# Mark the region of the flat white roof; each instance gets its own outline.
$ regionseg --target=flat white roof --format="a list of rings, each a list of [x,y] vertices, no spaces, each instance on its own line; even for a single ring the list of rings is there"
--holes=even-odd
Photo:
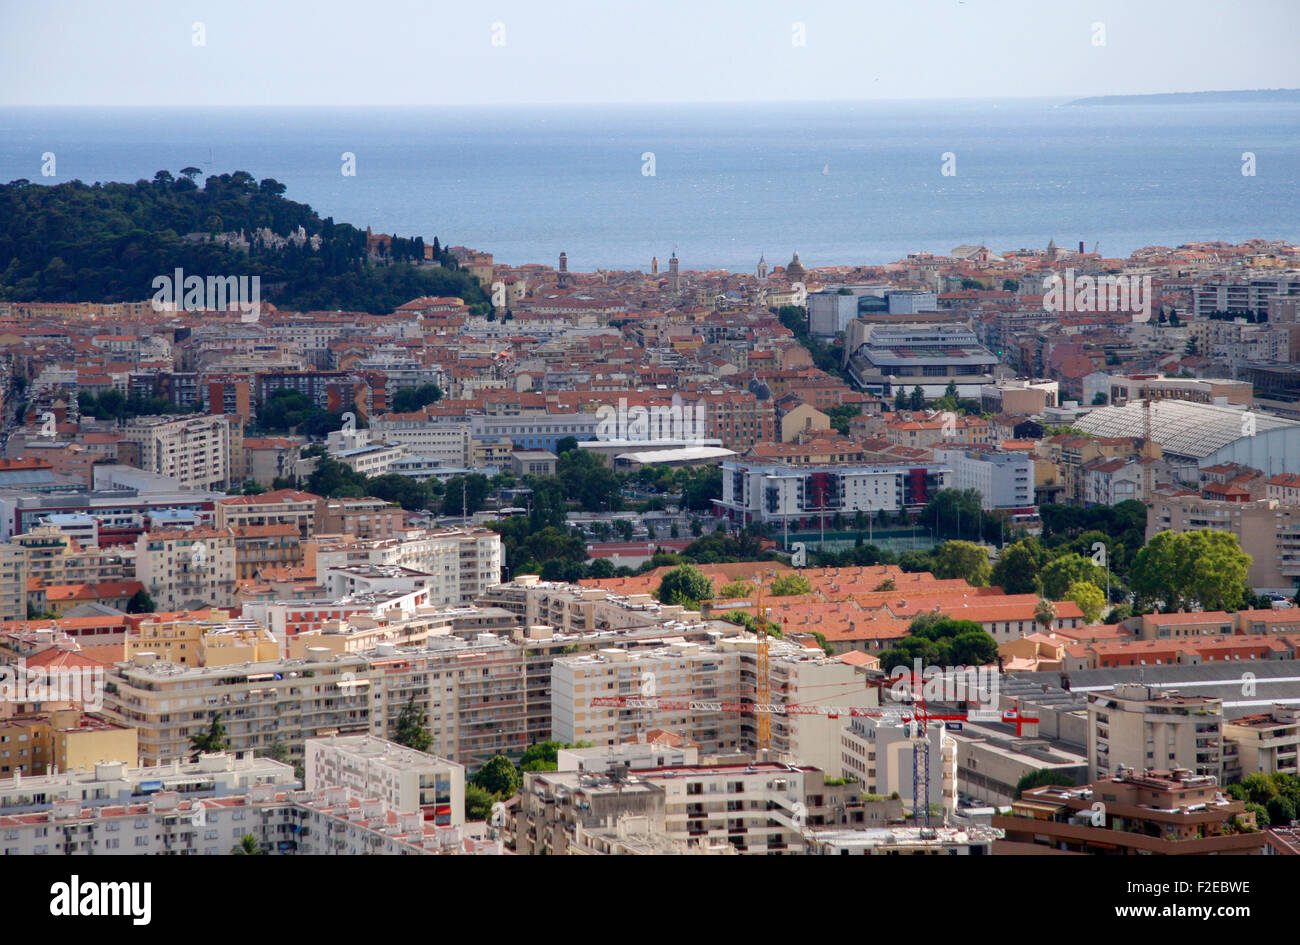
[[[686,460],[721,459],[737,455],[734,451],[719,447],[697,446],[673,449],[651,450],[618,454],[615,458],[645,464],[652,464]]]

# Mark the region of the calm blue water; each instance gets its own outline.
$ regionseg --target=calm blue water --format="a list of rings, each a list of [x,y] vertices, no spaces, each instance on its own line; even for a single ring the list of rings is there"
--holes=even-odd
[[[1102,253],[1116,257],[1141,246],[1205,239],[1300,238],[1300,104],[1067,107],[1036,100],[988,102],[513,108],[270,109],[0,109],[0,181],[25,177],[41,183],[41,153],[55,152],[59,180],[133,180],[192,164],[211,174],[241,169],[288,184],[288,195],[339,221],[491,251],[500,262],[553,262],[565,249],[572,269],[647,268],[652,255],[665,261],[675,245],[685,268],[751,269],[763,250],[770,264],[785,263],[796,248],[806,265],[881,263],[917,251],[945,253],[958,244],[984,242],[997,249],[1100,243]],[[340,154],[356,153],[357,176],[342,176]],[[1242,176],[1242,151],[1256,154],[1257,177]],[[957,176],[940,175],[942,153],[955,152]],[[642,175],[642,153],[654,152],[656,176]]]

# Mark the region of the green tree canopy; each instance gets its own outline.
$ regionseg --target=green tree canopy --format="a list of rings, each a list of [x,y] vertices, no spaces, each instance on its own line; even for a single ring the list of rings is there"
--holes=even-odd
[[[466,782],[464,789],[464,795],[465,817],[467,821],[476,822],[486,821],[491,815],[493,806],[497,800],[497,796],[474,783]]]
[[[808,580],[798,573],[792,572],[778,575],[771,580],[766,589],[769,595],[775,597],[802,595],[810,593],[812,589]]]
[[[617,511],[622,509],[622,487],[618,475],[604,463],[600,456],[593,451],[578,449],[572,449],[560,455],[557,465],[557,475],[563,485],[565,496],[578,502],[583,509],[590,512]]]
[[[472,515],[481,510],[491,489],[489,479],[482,474],[472,473],[467,475],[452,476],[446,481],[442,503],[442,514],[448,516]]]
[[[717,596],[721,599],[732,599],[749,597],[754,594],[755,588],[753,584],[743,580],[735,580],[727,583],[721,586],[718,590]]]
[[[1060,600],[1064,598],[1071,584],[1079,582],[1089,582],[1098,586],[1104,585],[1106,581],[1105,571],[1092,563],[1091,559],[1076,553],[1068,553],[1052,560],[1043,567],[1040,574],[1043,596],[1051,600]]]
[[[936,537],[978,538],[983,519],[981,494],[976,490],[945,489],[937,491],[918,516],[921,524],[934,529]]]
[[[934,577],[945,579],[961,578],[974,586],[984,586],[988,585],[992,572],[988,554],[985,548],[972,542],[957,540],[951,540],[944,543],[932,553]]]
[[[1165,531],[1156,534],[1136,555],[1130,573],[1130,582],[1140,601],[1149,605],[1162,604],[1167,611],[1186,609],[1198,604],[1203,610],[1234,610],[1240,605],[1252,557],[1241,551],[1236,535],[1215,529],[1180,533]]]
[[[191,761],[197,761],[200,754],[209,754],[225,751],[229,746],[224,727],[221,723],[221,713],[217,712],[213,715],[209,728],[189,737],[192,754]]]
[[[969,620],[956,619],[940,614],[922,614],[913,620],[909,628],[909,635],[903,638],[893,647],[878,653],[881,669],[888,674],[896,667],[912,668],[916,659],[920,658],[922,667],[982,666],[993,662],[997,655],[997,643],[979,624]]]
[[[237,273],[259,278],[264,299],[286,309],[301,311],[342,310],[387,314],[406,301],[423,296],[460,297],[473,307],[488,300],[483,288],[448,252],[435,247],[436,268],[422,265],[425,255],[422,239],[396,238],[388,259],[376,265],[367,258],[366,232],[320,216],[309,206],[284,199],[284,184],[268,177],[260,181],[244,171],[209,176],[198,186],[199,168],[183,168],[176,177],[164,171],[133,183],[69,181],[40,188],[19,180],[0,186],[0,259],[8,261],[0,271],[0,298],[45,301],[137,301],[155,296],[155,277],[180,270],[203,279]],[[246,252],[218,241],[187,239],[188,234],[242,230],[252,237]],[[256,233],[262,226],[283,237],[302,227],[313,242],[280,246],[263,243]]]
[[[1105,597],[1103,591],[1093,583],[1084,581],[1074,581],[1069,585],[1067,592],[1063,595],[1063,599],[1076,603],[1083,613],[1085,622],[1089,624],[1095,624],[1100,620],[1106,605]]]
[[[1002,588],[1008,594],[1038,593],[1040,588],[1038,575],[1045,558],[1044,552],[1037,540],[1029,538],[1004,547],[997,562],[992,568],[991,583]]]
[[[427,405],[437,402],[444,395],[438,385],[433,382],[415,387],[402,388],[393,396],[392,411],[398,413],[412,413],[420,410]]]
[[[713,599],[714,593],[713,583],[704,573],[694,566],[687,564],[675,568],[664,575],[656,592],[657,599],[664,604],[678,604],[693,608],[698,607],[701,601]]]
[[[142,588],[134,593],[127,603],[126,611],[128,614],[149,613],[155,612],[156,608],[156,603],[146,590]]]
[[[473,777],[473,784],[501,798],[511,797],[518,793],[522,782],[520,772],[506,755],[496,755],[480,768]]]
[[[1018,801],[1022,796],[1024,791],[1039,787],[1052,785],[1067,786],[1074,786],[1076,782],[1071,778],[1061,772],[1048,769],[1036,769],[1021,776],[1017,782],[1013,797]]]
[[[413,693],[409,700],[403,707],[397,720],[392,739],[396,743],[418,751],[427,752],[432,742],[432,737],[428,729],[427,715],[422,705],[417,703]]]

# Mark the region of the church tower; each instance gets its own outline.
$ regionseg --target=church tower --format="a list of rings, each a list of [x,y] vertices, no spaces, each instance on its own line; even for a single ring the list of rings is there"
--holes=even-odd
[[[756,272],[758,280],[766,280],[768,273],[768,266],[765,260],[765,254],[761,254],[757,267]]]
[[[659,266],[657,256],[653,256],[651,262],[651,267],[650,272],[651,276],[657,276],[659,272]]]
[[[669,262],[669,287],[672,292],[676,293],[680,293],[680,282],[679,263],[674,250]]]
[[[567,254],[562,251],[559,256],[558,275],[558,286],[562,289],[567,287],[569,282],[569,276],[567,266]]]

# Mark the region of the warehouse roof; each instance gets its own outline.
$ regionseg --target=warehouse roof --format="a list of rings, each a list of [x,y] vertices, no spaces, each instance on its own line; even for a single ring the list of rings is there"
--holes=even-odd
[[[1259,412],[1248,412],[1237,408],[1172,400],[1162,400],[1151,403],[1151,437],[1167,453],[1198,459],[1206,457],[1249,434],[1253,422],[1254,435],[1263,435],[1272,431],[1300,429],[1300,423]],[[1074,423],[1079,430],[1100,437],[1142,437],[1144,433],[1144,401],[1132,401],[1124,405],[1104,407],[1094,410]]]

